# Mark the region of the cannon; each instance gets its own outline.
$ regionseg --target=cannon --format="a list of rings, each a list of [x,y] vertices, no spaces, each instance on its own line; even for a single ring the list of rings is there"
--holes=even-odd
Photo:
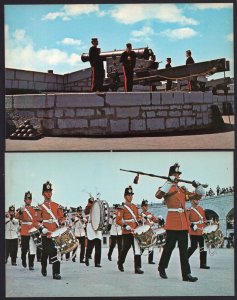
[[[174,81],[190,80],[193,76],[197,76],[197,82],[200,78],[199,90],[204,91],[206,82],[203,78],[204,78],[218,72],[229,71],[229,62],[225,58],[221,58],[213,60],[196,63],[189,65],[183,65],[165,69],[159,69],[159,62],[156,61],[156,56],[151,48],[146,47],[140,48],[133,49],[137,56],[136,64],[134,70],[134,84],[142,85],[144,86],[161,85],[161,81],[171,80]],[[104,82],[104,90],[106,91],[110,89],[113,91],[117,91],[120,86],[121,88],[124,84],[122,65],[120,62],[120,58],[124,50],[113,50],[115,51],[101,52],[100,55],[101,59],[106,62],[106,67],[107,77]],[[84,62],[89,62],[89,54],[84,52],[81,56],[81,60]]]

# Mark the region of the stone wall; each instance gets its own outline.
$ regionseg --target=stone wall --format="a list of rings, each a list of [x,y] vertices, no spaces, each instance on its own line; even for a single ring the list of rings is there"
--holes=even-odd
[[[223,102],[227,101],[234,105],[234,95],[222,96],[215,96],[210,92],[194,92],[190,93],[186,92],[143,92],[121,93],[109,92],[101,95],[93,93],[48,93],[35,95],[6,95],[6,110],[14,120],[14,115],[20,116],[27,119],[37,120],[42,131],[45,135],[54,136],[62,136],[66,135],[79,136],[94,136],[129,135],[150,134],[159,132],[176,131],[205,128],[211,126],[213,122],[213,118],[211,107],[214,104],[219,106],[221,113],[223,108]]]

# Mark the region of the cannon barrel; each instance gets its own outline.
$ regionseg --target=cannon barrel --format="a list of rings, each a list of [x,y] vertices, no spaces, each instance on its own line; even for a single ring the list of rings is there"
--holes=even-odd
[[[143,47],[145,48],[141,48],[131,49],[136,53],[137,57],[138,58],[142,58],[146,60],[147,60],[151,57],[154,61],[155,60],[155,56],[152,50],[147,47]],[[117,56],[121,56],[124,51],[125,50],[116,50],[112,51],[102,52],[100,54],[100,57],[104,60],[109,57],[113,57],[116,58]],[[81,58],[82,62],[86,62],[89,61],[89,53],[83,53],[81,56]]]

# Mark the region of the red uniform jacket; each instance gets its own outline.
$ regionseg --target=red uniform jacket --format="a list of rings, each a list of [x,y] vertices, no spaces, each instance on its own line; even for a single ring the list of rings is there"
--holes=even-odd
[[[158,218],[151,213],[147,211],[146,212],[142,212],[141,215],[143,219],[144,223],[144,224],[153,225],[149,223],[151,222],[156,223],[158,223]],[[147,219],[149,220],[145,220],[143,216],[142,215],[142,214],[150,217]]]
[[[192,222],[194,225],[195,223],[198,228],[195,232],[191,227],[189,227],[189,234],[192,235],[202,235],[203,229],[206,226],[204,222],[206,221],[205,213],[204,209],[200,206],[198,206],[194,208],[201,214],[202,218],[197,214],[193,208],[188,209],[188,216],[190,223],[191,226]]]
[[[116,223],[121,226],[122,226],[122,234],[129,234],[131,233],[130,229],[128,232],[124,227],[123,229],[123,225],[128,225],[132,228],[135,229],[138,225],[134,219],[132,215],[129,211],[124,205],[123,208],[119,209],[117,212],[116,219]],[[141,216],[139,215],[139,211],[136,205],[132,203],[128,203],[130,204],[126,204],[133,212],[137,220],[141,220]]]
[[[52,201],[45,201],[43,204],[39,205],[39,206],[41,210],[41,219],[43,226],[47,228],[48,230],[48,234],[50,237],[50,234],[58,228],[58,224],[59,225],[66,219],[64,216],[63,211],[63,207],[57,203]],[[44,207],[44,205],[49,209],[51,210],[55,218],[55,220],[51,215]]]
[[[29,236],[29,230],[33,228],[33,227],[38,228],[39,223],[40,219],[39,214],[39,208],[31,206],[25,206],[25,207],[21,214],[20,215],[18,211],[16,214],[16,218],[19,219],[21,225],[20,230],[20,235],[23,236]],[[29,214],[27,212],[28,210]]]

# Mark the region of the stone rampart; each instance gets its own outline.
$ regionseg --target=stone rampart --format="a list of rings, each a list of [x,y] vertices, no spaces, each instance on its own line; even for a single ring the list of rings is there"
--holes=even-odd
[[[181,131],[191,129],[196,129],[207,128],[213,125],[213,116],[211,108],[212,105],[218,105],[221,113],[223,109],[223,103],[227,101],[234,106],[234,95],[221,96],[223,95],[216,96],[209,92],[141,92],[122,93],[118,92],[109,92],[104,94],[88,93],[44,93],[38,94],[6,95],[6,112],[13,116],[16,115],[37,121],[43,133],[50,136],[92,136],[133,135],[157,133],[171,131]]]

